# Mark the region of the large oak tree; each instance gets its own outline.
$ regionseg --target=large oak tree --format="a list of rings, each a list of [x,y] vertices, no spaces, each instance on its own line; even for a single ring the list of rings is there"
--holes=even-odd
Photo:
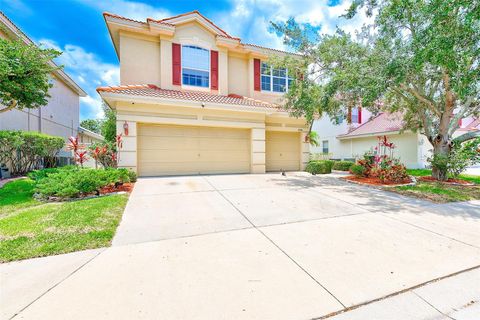
[[[434,164],[449,157],[454,142],[464,142],[480,135],[479,131],[469,132],[453,139],[453,134],[459,127],[460,119],[471,116],[478,116],[480,111],[480,1],[456,0],[355,0],[344,17],[350,19],[364,9],[369,16],[374,16],[373,23],[366,26],[354,37],[339,31],[334,35],[325,35],[313,40],[306,32],[308,28],[292,20],[273,23],[273,27],[284,36],[284,42],[305,55],[303,60],[290,59],[273,61],[273,63],[286,65],[292,68],[303,68],[307,74],[302,80],[297,82],[286,96],[287,106],[293,114],[306,116],[310,119],[316,114],[329,114],[332,118],[351,107],[359,104],[375,112],[380,110],[403,113],[406,129],[419,131],[427,137],[433,148],[433,176],[439,179],[447,179],[446,168]],[[316,100],[311,102],[307,96],[313,92]]]

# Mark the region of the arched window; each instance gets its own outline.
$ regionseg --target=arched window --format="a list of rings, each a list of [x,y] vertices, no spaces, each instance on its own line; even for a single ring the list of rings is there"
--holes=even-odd
[[[202,87],[209,88],[210,68],[210,57],[209,50],[204,49],[196,46],[188,45],[182,45],[182,84],[185,85]]]

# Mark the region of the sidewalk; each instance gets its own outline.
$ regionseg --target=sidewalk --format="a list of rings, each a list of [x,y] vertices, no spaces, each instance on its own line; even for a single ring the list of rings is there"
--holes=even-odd
[[[318,319],[341,320],[381,319],[384,320],[423,320],[427,319],[432,320],[442,319],[469,320],[476,320],[480,319],[480,268],[476,268],[468,271],[430,283],[394,296],[364,305],[352,310],[344,312],[335,316],[327,316]]]

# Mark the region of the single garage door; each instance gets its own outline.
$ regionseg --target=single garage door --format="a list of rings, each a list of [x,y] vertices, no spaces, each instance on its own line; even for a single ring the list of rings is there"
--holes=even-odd
[[[266,131],[266,171],[278,171],[282,170],[289,171],[296,171],[300,170],[300,133],[288,132]]]
[[[137,144],[138,170],[140,176],[178,175],[228,173],[250,173],[250,130],[207,127],[160,125],[139,125],[138,130]]]

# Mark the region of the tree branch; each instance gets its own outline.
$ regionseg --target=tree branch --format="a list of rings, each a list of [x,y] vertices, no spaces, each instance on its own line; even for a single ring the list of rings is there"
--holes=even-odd
[[[2,109],[0,109],[0,113],[2,113],[13,109],[17,106],[18,102],[15,100],[13,100],[10,105]]]
[[[476,130],[478,131],[472,131],[464,134],[453,139],[453,141],[462,143],[463,142],[479,137],[480,137],[480,130]]]
[[[419,100],[429,107],[430,110],[438,116],[441,117],[441,112],[435,107],[434,103],[425,97],[421,95],[418,91],[403,84],[401,84],[401,88],[409,92],[413,95]]]

